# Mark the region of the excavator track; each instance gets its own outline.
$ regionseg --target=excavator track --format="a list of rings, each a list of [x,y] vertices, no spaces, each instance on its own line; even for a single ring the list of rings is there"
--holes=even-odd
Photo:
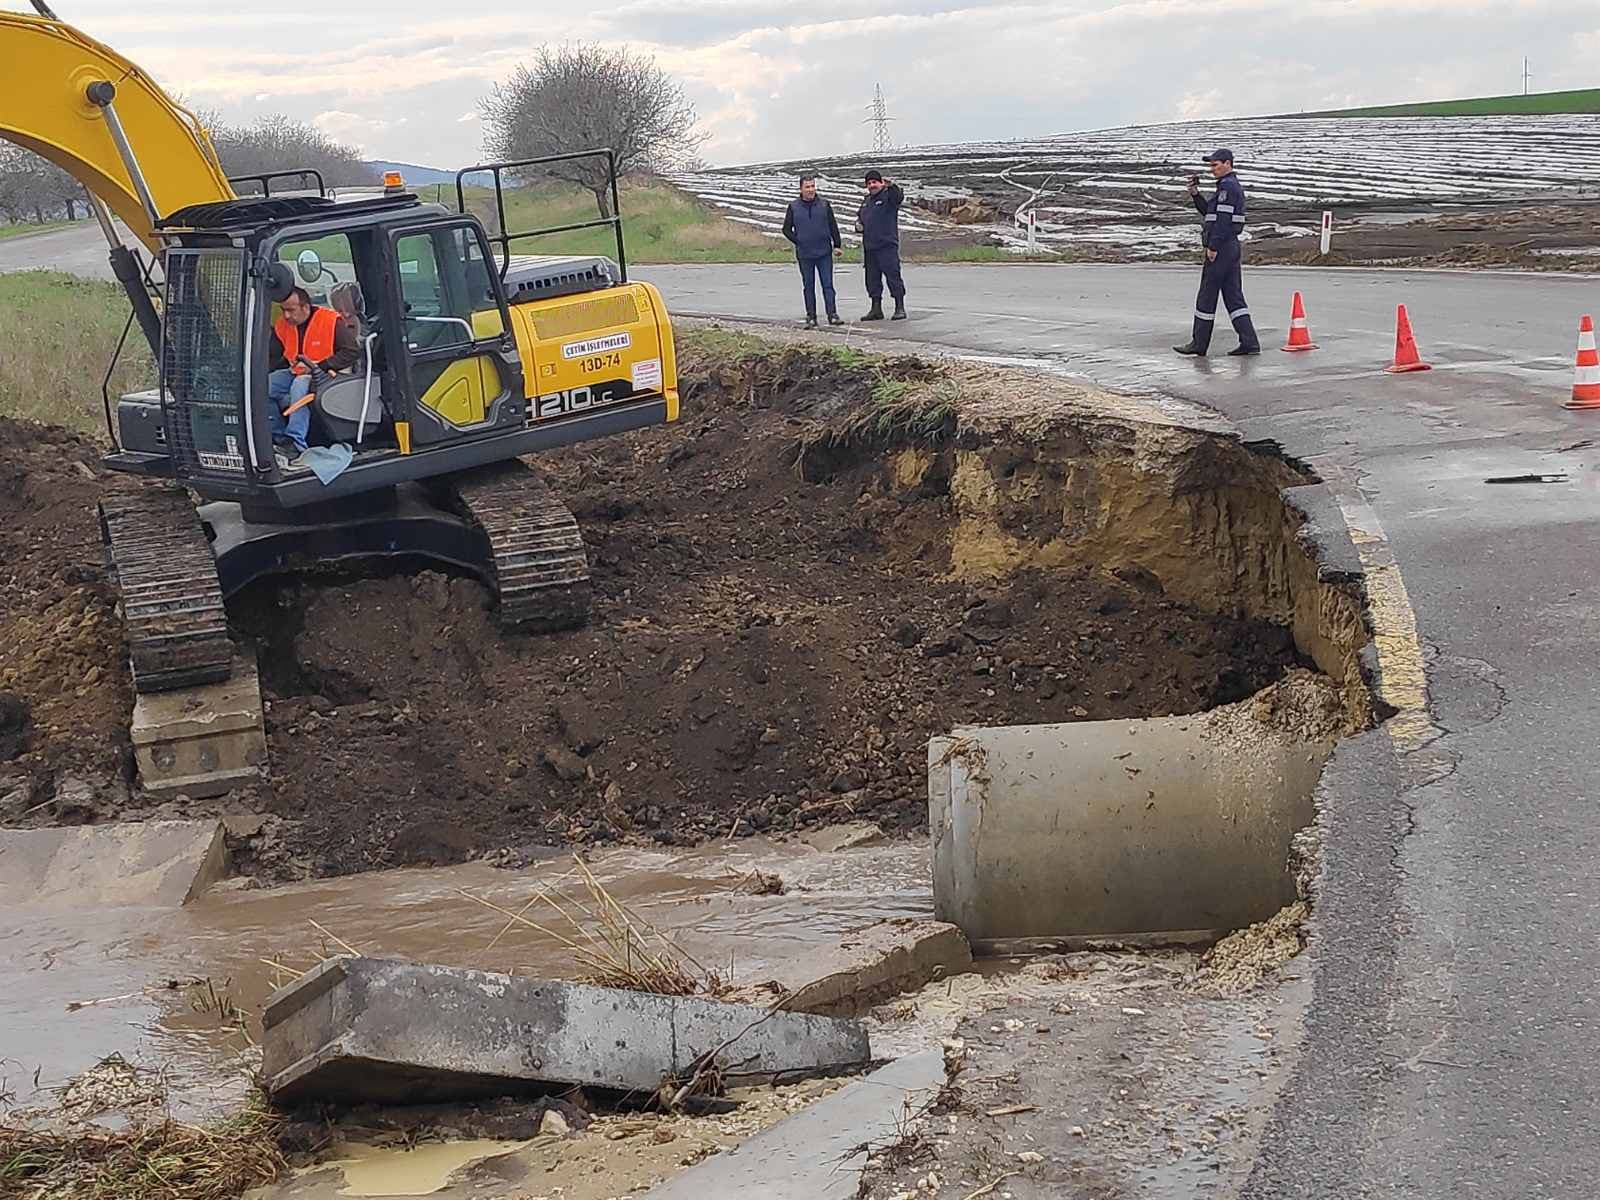
[[[230,676],[233,653],[214,556],[203,526],[186,493],[172,490],[144,489],[107,498],[99,504],[102,528],[121,596],[135,688],[141,695],[224,681]]]
[[[519,460],[458,475],[449,481],[456,506],[487,539],[493,584],[498,600],[498,619],[502,627],[523,632],[546,633],[581,627],[588,619],[591,591],[585,545],[577,519],[542,479]]]

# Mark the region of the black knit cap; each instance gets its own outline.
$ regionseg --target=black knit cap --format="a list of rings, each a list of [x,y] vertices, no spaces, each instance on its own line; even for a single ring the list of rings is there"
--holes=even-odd
[[[865,177],[865,182],[882,182],[883,177],[880,171],[876,169],[871,169],[866,172]]]

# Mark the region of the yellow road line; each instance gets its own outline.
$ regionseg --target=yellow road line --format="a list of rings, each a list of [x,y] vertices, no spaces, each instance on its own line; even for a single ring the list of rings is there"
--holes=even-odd
[[[1339,505],[1364,570],[1367,605],[1380,667],[1379,696],[1397,714],[1384,725],[1398,753],[1405,754],[1419,750],[1439,733],[1429,714],[1425,662],[1415,614],[1400,569],[1377,515],[1357,487],[1334,473],[1334,477],[1324,476]]]

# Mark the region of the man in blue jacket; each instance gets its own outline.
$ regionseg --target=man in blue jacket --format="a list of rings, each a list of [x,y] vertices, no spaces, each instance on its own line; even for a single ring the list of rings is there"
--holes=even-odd
[[[1215,324],[1219,292],[1240,343],[1229,356],[1251,356],[1260,354],[1260,344],[1242,290],[1242,254],[1240,236],[1245,226],[1245,195],[1240,181],[1233,172],[1234,162],[1231,150],[1223,148],[1204,158],[1218,184],[1216,193],[1209,201],[1199,193],[1198,177],[1190,176],[1189,189],[1191,200],[1202,217],[1205,258],[1190,343],[1174,348],[1180,355],[1206,356]]]
[[[901,273],[898,220],[903,198],[903,190],[874,169],[865,173],[865,184],[868,194],[858,213],[857,228],[862,235],[866,285],[871,304],[870,310],[862,320],[883,320],[882,298],[885,281],[896,305],[892,320],[905,320],[907,316],[904,303],[905,289]]]
[[[783,224],[783,236],[794,245],[802,280],[806,312],[805,329],[817,328],[816,281],[820,277],[829,325],[844,324],[838,314],[833,277],[833,259],[842,254],[842,239],[830,202],[818,195],[814,176],[801,176],[799,197],[788,205]]]

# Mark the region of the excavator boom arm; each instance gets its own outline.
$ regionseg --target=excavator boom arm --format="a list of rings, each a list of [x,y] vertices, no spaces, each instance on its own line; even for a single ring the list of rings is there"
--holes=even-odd
[[[119,118],[123,134],[138,162],[158,219],[189,205],[235,198],[208,136],[195,117],[175,101],[136,66],[106,46],[58,20],[0,10],[0,61],[9,65],[0,76],[0,137],[35,153],[64,170],[115,213],[154,254],[161,244],[136,180],[130,174],[117,143],[113,121]],[[109,83],[114,90],[114,117],[89,97],[109,94],[95,85]]]

